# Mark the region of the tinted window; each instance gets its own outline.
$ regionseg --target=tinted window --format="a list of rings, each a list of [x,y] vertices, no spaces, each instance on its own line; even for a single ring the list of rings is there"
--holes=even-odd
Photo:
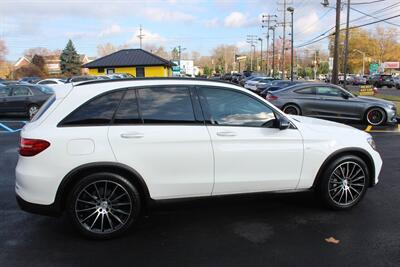
[[[31,95],[31,94],[30,90],[26,87],[14,87],[13,90],[12,95],[15,96],[27,96]]]
[[[50,80],[47,80],[39,82],[39,84],[57,84],[57,82]]]
[[[54,92],[50,87],[37,85],[35,88],[39,89],[42,93],[47,94],[53,94]]]
[[[9,96],[11,89],[8,87],[0,87],[0,97],[4,97]]]
[[[235,126],[272,126],[275,116],[272,110],[268,106],[249,96],[240,92],[236,92],[231,90],[218,89],[214,88],[203,88],[201,91],[208,104],[212,121],[216,124],[220,125]]]
[[[315,88],[309,87],[307,88],[306,88],[295,90],[296,93],[303,94],[315,94]]]
[[[140,110],[144,123],[193,123],[195,120],[190,96],[189,89],[185,88],[147,88],[138,90]]]
[[[114,124],[133,124],[142,123],[142,121],[139,116],[138,108],[137,103],[136,90],[129,90],[125,95],[119,106],[119,107],[114,119]]]
[[[106,94],[95,98],[84,104],[80,107],[74,111],[63,120],[61,124],[64,126],[75,125],[102,125],[109,124],[119,103],[124,92],[123,91],[119,91]]]
[[[319,95],[330,96],[337,97],[342,95],[342,91],[336,88],[328,87],[317,87],[316,90],[316,94]]]

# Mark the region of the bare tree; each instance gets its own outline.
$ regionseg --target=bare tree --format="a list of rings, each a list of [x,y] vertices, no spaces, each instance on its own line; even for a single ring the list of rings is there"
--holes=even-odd
[[[8,52],[7,48],[5,44],[4,40],[1,40],[0,38],[0,62],[5,60],[5,56]]]
[[[46,56],[52,54],[52,52],[46,48],[42,47],[34,47],[36,48],[31,48],[24,51],[24,55],[30,57],[34,57],[35,55]]]
[[[108,55],[115,52],[119,50],[118,47],[116,47],[110,43],[105,43],[107,44],[99,44],[97,47],[97,53],[100,57]]]

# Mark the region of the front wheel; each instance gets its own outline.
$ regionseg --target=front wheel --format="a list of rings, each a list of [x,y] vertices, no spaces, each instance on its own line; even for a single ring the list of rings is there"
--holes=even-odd
[[[363,160],[357,156],[347,155],[348,156],[343,156],[335,160],[327,166],[326,170],[322,174],[317,190],[318,194],[325,205],[332,209],[341,210],[349,209],[358,204],[365,194],[369,183],[370,178],[367,166]]]
[[[367,111],[365,117],[367,123],[374,126],[384,125],[386,121],[386,114],[384,110],[380,108],[374,107],[376,108],[372,108]]]
[[[138,217],[141,205],[139,194],[136,188],[127,180],[123,177],[119,175],[111,173],[96,173],[83,178],[73,189],[68,202],[69,207],[68,211],[70,219],[79,232],[90,238],[99,239],[108,239],[118,236],[127,231]]]

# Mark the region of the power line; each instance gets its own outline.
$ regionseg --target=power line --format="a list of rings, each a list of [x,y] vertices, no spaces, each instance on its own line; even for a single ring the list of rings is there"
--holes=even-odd
[[[359,10],[352,7],[349,7],[353,10],[362,14],[371,18],[378,19],[379,19],[378,17],[371,15]],[[400,24],[393,23],[388,21],[384,21],[385,23],[395,26],[400,27]]]
[[[400,15],[396,15],[391,17],[379,20],[372,22],[359,25],[355,26],[349,27],[349,29],[354,29],[363,27],[378,23],[382,22],[398,17],[400,17]],[[318,42],[324,39],[334,35],[334,33],[332,33],[330,34],[322,37],[311,42],[307,42],[297,46],[295,47],[298,48],[310,45]],[[340,29],[340,31],[346,30],[344,29]]]
[[[352,5],[362,5],[371,4],[381,2],[387,1],[385,0],[374,0],[376,1],[364,2],[358,2],[350,4]]]

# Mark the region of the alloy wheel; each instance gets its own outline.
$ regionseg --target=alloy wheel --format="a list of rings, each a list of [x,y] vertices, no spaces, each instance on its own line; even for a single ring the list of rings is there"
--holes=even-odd
[[[75,202],[75,215],[81,225],[82,226],[89,231],[95,233],[111,233],[116,231],[124,226],[132,215],[133,205],[132,200],[128,192],[121,184],[107,180],[100,180],[89,184],[86,186],[79,192]]]
[[[282,110],[287,114],[294,115],[299,115],[300,113],[299,109],[295,106],[289,105],[287,106]]]
[[[369,110],[366,117],[368,123],[375,126],[378,125],[382,124],[385,118],[385,115],[383,111],[379,109],[375,108],[370,110]]]
[[[29,114],[29,118],[32,118],[38,111],[38,107],[34,105],[32,106],[30,106],[28,112]]]
[[[346,206],[350,205],[356,201],[361,196],[366,185],[366,176],[364,171],[362,167],[357,163],[353,161],[346,161],[337,166],[331,174],[328,184],[328,190],[330,199],[336,204],[340,206]]]

